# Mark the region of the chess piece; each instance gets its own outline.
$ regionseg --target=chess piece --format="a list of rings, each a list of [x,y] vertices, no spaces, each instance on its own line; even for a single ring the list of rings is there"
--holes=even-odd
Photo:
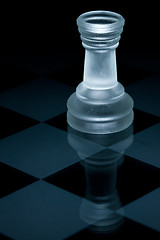
[[[83,80],[76,88],[76,92],[71,95],[67,102],[68,111],[67,114],[67,120],[69,125],[73,128],[82,132],[98,134],[103,134],[116,132],[127,128],[133,122],[133,99],[125,92],[123,87],[117,80],[116,55],[116,49],[119,44],[120,36],[123,30],[124,22],[124,18],[117,13],[105,11],[93,11],[91,12],[87,12],[79,16],[77,20],[78,29],[81,35],[82,44],[85,49],[84,71]]]

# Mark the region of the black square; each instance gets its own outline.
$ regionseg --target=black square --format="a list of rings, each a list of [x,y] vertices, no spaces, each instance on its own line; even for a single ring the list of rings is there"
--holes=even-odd
[[[1,139],[13,134],[39,123],[37,120],[35,120],[23,115],[8,109],[0,106],[1,126],[0,124],[0,139]]]
[[[82,197],[86,196],[85,195],[86,186],[85,171],[81,161],[79,162],[74,164],[62,170],[55,173],[56,174],[51,175],[44,179],[46,181],[50,183],[66,190]]]
[[[106,198],[112,194],[113,191],[118,192],[118,196],[120,199],[120,205],[123,206],[137,199],[159,187],[160,187],[160,170],[155,167],[149,165],[130,157],[126,156],[123,157],[120,153],[116,153],[115,151],[106,148],[104,151],[99,152],[88,158],[70,166],[50,176],[44,180],[48,182],[84,198],[89,198],[92,202],[92,200]],[[96,164],[91,163],[90,159],[99,159],[103,157],[106,156],[103,164]],[[107,160],[110,158],[111,160]],[[88,161],[89,158],[89,164]]]
[[[0,92],[3,91],[7,90],[11,88],[24,83],[28,81],[33,80],[39,77],[40,76],[36,73],[20,68],[13,64],[8,63],[3,61],[0,61],[0,76],[1,80],[0,85]]]
[[[26,186],[38,180],[38,179],[30,175],[19,170],[9,166],[3,163],[0,163],[0,170],[1,182],[1,186],[0,197],[3,197],[9,194]]]
[[[46,121],[44,122],[50,125],[65,131],[67,132],[68,127],[67,120],[67,112],[63,113]]]
[[[138,109],[134,108],[134,132],[135,134],[148,128],[160,122],[160,117],[156,116]]]

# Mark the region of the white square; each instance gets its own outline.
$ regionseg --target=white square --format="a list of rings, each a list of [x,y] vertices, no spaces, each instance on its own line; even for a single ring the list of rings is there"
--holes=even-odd
[[[52,239],[57,240],[64,239],[77,232],[87,227],[87,224],[81,220],[80,215],[80,210],[82,199],[75,195],[61,189],[46,182],[42,181],[37,182],[32,184],[1,199],[0,202],[0,232],[14,239],[20,240],[22,239],[26,240],[31,239],[35,240],[36,239],[41,240],[48,239]]]
[[[81,160],[78,156],[76,150],[73,149],[68,142],[67,133],[54,127],[48,125],[43,123],[37,125],[1,140],[0,145],[0,161],[27,173],[38,178],[43,178]],[[83,144],[88,143],[90,147],[86,155],[86,157],[98,152],[104,149],[104,147],[89,141],[83,139]],[[77,139],[81,139],[78,136]]]

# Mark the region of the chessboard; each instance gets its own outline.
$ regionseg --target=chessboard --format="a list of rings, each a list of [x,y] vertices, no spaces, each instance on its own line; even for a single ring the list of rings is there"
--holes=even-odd
[[[71,52],[53,52],[40,54],[23,54],[1,57],[0,62],[0,110],[1,114],[0,147],[1,194],[0,205],[0,239],[47,239],[57,240],[68,239],[133,239],[140,237],[151,239],[160,239],[160,96],[160,82],[159,59],[157,53],[127,52],[121,53],[117,60],[118,81],[122,83],[126,92],[130,94],[134,101],[134,124],[121,133],[105,135],[82,134],[71,129],[67,124],[66,114],[67,110],[66,103],[69,96],[74,92],[77,85],[83,80],[83,58],[79,53]]]

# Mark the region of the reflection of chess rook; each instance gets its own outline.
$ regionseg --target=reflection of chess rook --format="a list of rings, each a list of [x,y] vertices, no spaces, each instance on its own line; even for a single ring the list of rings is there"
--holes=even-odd
[[[79,84],[76,90],[76,93],[72,94],[68,100],[67,104],[68,108],[67,120],[70,126],[75,129],[83,132],[101,134],[117,132],[126,128],[133,122],[133,101],[129,95],[125,93],[123,86],[117,81],[116,56],[116,49],[119,43],[120,35],[123,30],[124,20],[122,16],[113,12],[101,11],[93,11],[80,15],[77,21],[79,31],[81,35],[82,43],[85,48],[85,54],[84,73],[83,82]]]
[[[117,229],[123,222],[123,217],[114,212],[121,207],[121,203],[119,197],[116,187],[118,162],[122,156],[122,154],[114,152],[108,149],[100,153],[95,155],[95,157],[84,160],[84,165],[86,177],[86,193],[85,197],[82,202],[80,213],[81,218],[90,225],[90,229],[99,232],[106,232]],[[98,165],[94,163],[100,162],[102,163]]]
[[[117,174],[117,163],[119,162],[120,158],[123,158],[123,154],[117,153],[109,149],[107,149],[90,157],[83,161],[84,169],[85,167],[86,179],[87,189],[85,198],[95,201],[100,202],[104,202],[112,199],[112,201],[115,196],[117,196],[116,186]]]
[[[83,220],[90,225],[89,229],[98,232],[106,232],[117,229],[123,222],[123,217],[117,214],[115,211],[121,207],[119,196],[116,188],[117,178],[117,169],[119,165],[123,160],[123,152],[132,144],[133,138],[133,131],[132,124],[130,127],[120,132],[112,134],[89,134],[77,131],[69,127],[68,130],[68,140],[71,146],[76,150],[78,154],[83,160],[82,164],[85,170],[86,182],[86,192],[85,197],[82,202],[80,211],[80,215]],[[92,141],[102,145],[106,147],[106,149],[91,156],[87,157],[91,147],[91,141]],[[110,149],[113,145],[117,152]],[[87,143],[86,139],[91,140]]]

